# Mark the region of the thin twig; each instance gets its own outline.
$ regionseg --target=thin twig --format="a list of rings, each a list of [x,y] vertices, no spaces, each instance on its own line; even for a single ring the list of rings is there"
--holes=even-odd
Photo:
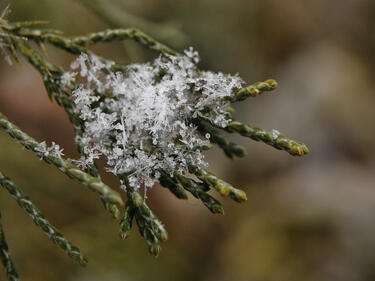
[[[309,150],[305,144],[290,139],[281,134],[276,130],[269,131],[259,128],[234,120],[229,123],[226,129],[230,132],[237,132],[243,136],[248,137],[256,141],[261,141],[280,150],[285,150],[290,154],[294,156],[302,156],[308,154]]]
[[[154,36],[159,40],[167,43],[170,45],[180,48],[184,46],[188,43],[188,39],[186,35],[179,29],[169,24],[158,23],[154,23],[142,18],[136,16],[129,13],[122,9],[111,4],[107,1],[97,0],[77,0],[80,2],[86,7],[92,11],[107,23],[116,28],[117,27],[127,28],[128,27],[136,27]]]
[[[0,128],[4,129],[9,135],[15,139],[20,143],[27,149],[29,149],[36,153],[40,158],[46,162],[55,166],[62,172],[71,178],[73,178],[79,181],[93,190],[100,194],[101,198],[106,201],[115,204],[124,205],[120,195],[115,191],[105,184],[99,179],[90,175],[87,173],[81,170],[75,165],[68,161],[51,153],[47,152],[40,152],[40,144],[34,139],[22,131],[16,126],[9,121],[1,112],[0,114]]]
[[[14,264],[9,253],[7,242],[6,240],[4,231],[2,226],[1,217],[1,211],[0,213],[0,259],[5,269],[7,278],[10,281],[19,281],[17,272],[14,266]]]
[[[87,259],[83,256],[78,248],[72,244],[52,225],[50,223],[39,210],[30,200],[28,196],[21,190],[6,176],[0,172],[0,185],[8,191],[17,202],[30,216],[36,225],[40,227],[54,243],[64,250],[73,259],[83,265],[87,264]]]
[[[69,38],[59,34],[46,31],[24,28],[17,31],[16,35],[37,41],[47,42],[57,47],[67,51],[73,54],[87,53],[86,45],[104,42],[121,41],[127,39],[132,39],[144,46],[156,51],[173,55],[178,54],[170,48],[154,39],[145,33],[135,28],[117,29],[111,29],[104,31],[92,33],[86,35],[73,38]]]

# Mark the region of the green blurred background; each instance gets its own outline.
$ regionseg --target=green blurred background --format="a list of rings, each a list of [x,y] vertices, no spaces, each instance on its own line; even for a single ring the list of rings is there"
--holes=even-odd
[[[135,227],[127,241],[119,240],[117,223],[105,212],[96,195],[59,172],[13,142],[4,132],[0,132],[0,170],[13,179],[22,188],[57,227],[89,257],[89,265],[84,269],[73,262],[42,233],[4,190],[0,190],[0,205],[9,246],[22,280],[117,281],[191,281],[301,281],[375,281],[375,226],[373,218],[375,211],[375,108],[374,82],[375,68],[375,2],[371,0],[154,0],[106,0],[106,4],[119,12],[124,11],[150,21],[181,30],[185,36],[184,40],[169,40],[171,45],[179,50],[192,46],[199,51],[202,59],[201,68],[240,74],[248,83],[273,78],[279,82],[279,88],[273,92],[236,105],[238,119],[260,127],[278,129],[286,135],[306,143],[312,152],[309,156],[294,158],[285,153],[247,139],[230,136],[248,149],[247,158],[231,161],[216,147],[207,154],[211,170],[224,179],[245,190],[250,200],[240,205],[223,199],[226,215],[212,215],[198,200],[178,201],[163,188],[155,187],[149,194],[149,204],[167,227],[171,238],[164,244],[162,254],[156,259],[149,255]],[[77,157],[72,128],[62,109],[48,100],[38,73],[26,63],[10,66],[0,59],[0,111],[38,140],[55,141],[64,147],[67,157]],[[50,27],[61,29],[68,35],[77,35],[112,27],[75,0],[0,0],[0,10],[10,3],[12,11],[8,20],[49,20]],[[98,46],[95,50],[103,55],[123,63],[151,60],[156,55],[130,42]],[[48,59],[67,68],[74,57],[48,47]],[[115,186],[116,182],[108,176],[105,180]]]

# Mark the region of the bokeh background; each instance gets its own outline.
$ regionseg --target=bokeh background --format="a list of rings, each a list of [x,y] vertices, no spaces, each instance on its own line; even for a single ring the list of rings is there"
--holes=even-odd
[[[50,242],[5,190],[0,190],[0,205],[9,246],[22,280],[89,281],[182,281],[186,280],[207,281],[333,281],[375,281],[375,152],[375,85],[375,2],[371,0],[153,0],[108,0],[104,3],[117,13],[127,13],[164,26],[169,32],[161,36],[179,51],[193,45],[202,57],[201,68],[240,74],[248,83],[273,78],[279,82],[279,88],[272,93],[257,97],[236,105],[238,119],[267,129],[276,128],[286,135],[306,143],[312,152],[309,156],[294,158],[285,153],[247,139],[230,136],[248,149],[247,158],[230,161],[218,148],[206,154],[212,171],[247,192],[249,201],[240,205],[229,200],[222,199],[226,212],[224,216],[212,215],[198,200],[178,201],[163,188],[157,187],[150,191],[148,202],[169,230],[170,240],[164,244],[162,254],[156,259],[149,255],[146,247],[135,228],[127,241],[119,240],[118,225],[104,210],[96,195],[59,172],[16,144],[4,132],[0,132],[0,170],[9,176],[24,190],[55,225],[89,257],[88,267],[81,268]],[[10,66],[0,59],[0,110],[13,122],[40,141],[54,141],[63,146],[68,157],[77,157],[72,128],[65,114],[56,104],[49,101],[38,73],[26,63]],[[10,3],[12,11],[8,20],[49,20],[51,28],[61,29],[68,35],[78,35],[115,26],[99,16],[76,0],[0,0],[0,10]],[[157,55],[129,42],[98,46],[95,50],[103,55],[123,63],[146,61]],[[48,47],[48,59],[67,68],[74,57]],[[106,181],[116,187],[116,182],[108,177]],[[176,28],[184,35],[175,35]]]

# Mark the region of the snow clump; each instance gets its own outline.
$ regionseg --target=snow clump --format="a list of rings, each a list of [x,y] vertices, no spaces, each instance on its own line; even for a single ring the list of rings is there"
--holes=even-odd
[[[143,185],[151,188],[158,180],[161,170],[171,174],[176,171],[182,172],[188,170],[189,165],[203,167],[207,166],[202,151],[209,146],[209,135],[200,135],[193,120],[198,118],[207,120],[216,126],[224,128],[231,121],[227,109],[229,105],[228,97],[244,83],[239,76],[200,70],[196,67],[199,60],[198,53],[191,48],[182,55],[174,56],[163,54],[152,62],[148,63],[127,65],[126,71],[118,72],[110,71],[115,62],[103,60],[95,56],[81,54],[71,65],[71,72],[66,72],[61,79],[66,88],[74,82],[76,86],[72,93],[77,112],[84,123],[84,132],[82,136],[77,137],[76,141],[84,148],[85,157],[80,159],[81,166],[85,167],[103,155],[106,159],[109,171],[116,175],[127,175],[130,183],[135,189]]]

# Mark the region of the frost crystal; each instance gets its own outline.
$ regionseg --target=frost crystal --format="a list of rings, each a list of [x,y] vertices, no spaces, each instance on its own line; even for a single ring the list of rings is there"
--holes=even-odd
[[[272,134],[273,139],[277,139],[279,137],[280,133],[278,130],[273,129],[271,132]]]
[[[86,158],[80,160],[80,164],[85,167],[101,156],[106,157],[109,171],[117,175],[127,174],[131,185],[136,188],[142,185],[149,187],[153,186],[160,176],[159,170],[163,170],[171,174],[175,171],[186,170],[189,165],[206,166],[201,150],[209,145],[209,136],[200,136],[192,120],[197,117],[205,119],[220,127],[225,127],[230,120],[226,109],[228,105],[227,97],[232,95],[234,90],[241,87],[243,83],[240,77],[199,70],[196,65],[199,60],[198,53],[191,48],[183,55],[175,56],[162,55],[151,63],[129,65],[126,72],[110,72],[111,62],[103,61],[96,57],[83,54],[70,66],[76,72],[66,73],[63,78],[64,83],[81,81],[73,92],[76,108],[85,125],[83,135],[75,140],[84,147]]]
[[[41,157],[41,159],[50,155],[54,156],[61,159],[61,158],[64,154],[63,155],[63,150],[59,145],[54,142],[52,142],[52,144],[49,148],[47,145],[45,141],[44,141],[40,143],[39,144],[35,149],[39,154]]]

